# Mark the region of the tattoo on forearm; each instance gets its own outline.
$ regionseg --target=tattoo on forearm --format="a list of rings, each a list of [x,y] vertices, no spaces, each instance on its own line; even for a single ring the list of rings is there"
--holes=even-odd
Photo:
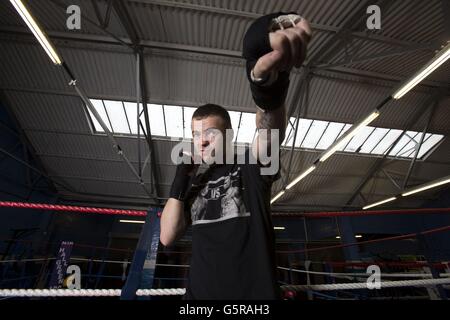
[[[272,111],[268,111],[264,112],[260,110],[257,111],[256,116],[256,125],[258,129],[279,129],[280,131],[279,133],[280,141],[284,140],[285,131],[286,127],[286,115],[284,106],[279,108]]]

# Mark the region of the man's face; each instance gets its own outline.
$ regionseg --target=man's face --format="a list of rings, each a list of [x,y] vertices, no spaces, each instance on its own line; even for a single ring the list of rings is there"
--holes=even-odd
[[[202,119],[192,119],[191,125],[194,147],[194,151],[197,156],[200,156],[203,161],[208,164],[214,163],[220,156],[220,154],[225,154],[224,146],[225,132],[223,121],[219,116],[209,116]]]

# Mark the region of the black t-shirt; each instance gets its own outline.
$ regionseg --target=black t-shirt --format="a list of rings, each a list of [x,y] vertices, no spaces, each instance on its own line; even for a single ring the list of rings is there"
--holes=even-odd
[[[192,253],[187,290],[184,299],[218,300],[223,299],[237,300],[254,299],[279,299],[279,289],[276,278],[274,233],[270,213],[271,184],[278,175],[270,176],[261,175],[259,164],[224,164],[210,167],[205,173],[196,177],[193,182],[187,202],[188,214],[192,224]]]

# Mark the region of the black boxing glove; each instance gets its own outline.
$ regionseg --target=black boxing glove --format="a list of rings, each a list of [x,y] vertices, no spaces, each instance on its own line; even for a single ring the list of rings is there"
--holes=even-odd
[[[246,67],[247,77],[250,83],[250,87],[253,99],[257,106],[265,110],[273,110],[283,105],[286,98],[289,85],[289,72],[285,71],[280,72],[274,75],[269,75],[264,79],[254,80],[251,73],[258,59],[264,55],[272,51],[269,38],[269,32],[276,31],[274,19],[282,15],[294,14],[296,13],[287,13],[279,12],[263,16],[255,20],[248,29],[243,40],[243,56],[246,60]],[[273,77],[277,78],[274,81]]]
[[[190,188],[191,180],[195,175],[199,165],[194,163],[190,161],[192,163],[187,163],[183,162],[177,165],[175,176],[171,186],[169,197],[174,198],[180,201],[184,201],[187,194]]]

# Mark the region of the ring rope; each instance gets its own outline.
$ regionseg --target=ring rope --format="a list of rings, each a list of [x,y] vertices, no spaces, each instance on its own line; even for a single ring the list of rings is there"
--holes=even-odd
[[[116,296],[120,296],[122,289],[0,289],[0,297],[83,297]],[[171,288],[169,289],[139,289],[136,293],[137,296],[158,296],[181,295],[185,294],[185,288]]]
[[[310,271],[303,270],[278,266],[277,268],[283,270],[296,272],[301,273],[313,274],[330,276],[339,278],[340,277],[349,279],[359,277],[368,277],[372,274],[366,273],[332,273],[328,272]],[[431,278],[434,276],[429,273],[383,273],[379,275],[382,277],[390,277],[397,278],[401,277],[410,278],[408,277],[415,278]],[[450,277],[450,273],[440,273],[439,276],[442,277]]]
[[[368,210],[358,211],[330,212],[323,212],[291,213],[273,212],[272,216],[295,217],[299,217],[320,218],[327,217],[350,216],[386,215],[401,214],[441,214],[450,213],[450,208],[421,208],[419,209],[385,210],[380,210],[366,211]],[[59,205],[40,203],[17,202],[7,201],[0,201],[0,207],[21,208],[25,208],[41,210],[50,210],[65,211],[89,213],[121,215],[140,216],[146,216],[148,212],[137,210],[126,210],[107,208],[86,207],[66,205]]]
[[[0,207],[21,208],[40,210],[63,211],[75,212],[100,214],[115,215],[140,216],[147,216],[147,211],[129,210],[106,208],[87,207],[64,205],[56,205],[50,204],[32,203],[16,202],[6,201],[0,201]]]
[[[353,283],[331,284],[307,285],[284,285],[280,287],[283,289],[288,290],[303,291],[307,290],[324,291],[343,290],[362,289],[368,289],[368,285],[365,281],[364,283]],[[437,285],[450,284],[450,278],[445,278],[441,279],[414,280],[387,281],[380,282],[381,288],[403,287],[416,286],[424,287]]]
[[[35,289],[0,289],[0,297],[64,297],[113,296],[120,296],[122,289]],[[304,291],[308,290],[323,291],[343,290],[362,289],[368,289],[367,283],[345,283],[341,284],[331,284],[309,285],[285,285],[281,286],[282,289],[287,290]],[[450,284],[450,278],[442,279],[413,280],[389,281],[380,282],[382,288],[397,287],[420,286],[432,286],[437,285]],[[183,288],[172,288],[168,289],[139,289],[136,293],[137,296],[159,296],[184,295],[187,290]]]

